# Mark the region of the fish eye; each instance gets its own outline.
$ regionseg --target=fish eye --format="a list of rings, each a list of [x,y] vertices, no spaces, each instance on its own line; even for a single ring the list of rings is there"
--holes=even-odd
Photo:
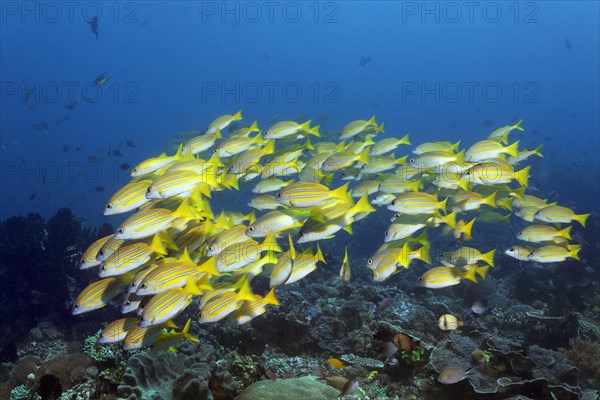
[[[372,259],[368,259],[368,261],[367,261],[369,265],[373,264],[373,260]]]
[[[209,245],[207,249],[209,250],[207,251],[213,251],[214,247],[211,245]]]
[[[122,228],[118,228],[117,233],[122,234],[124,233],[124,229]]]
[[[217,153],[218,151],[218,149],[213,149],[213,153]]]
[[[146,192],[147,193],[151,193],[151,189],[149,186]]]
[[[101,266],[101,269],[104,271],[106,271],[106,267],[105,266]]]
[[[252,226],[251,226],[247,229],[251,232],[254,232],[255,228]]]
[[[276,196],[278,198],[282,197],[281,196],[281,192],[278,192]]]
[[[111,209],[112,207],[112,203],[107,203],[106,206],[107,209]]]
[[[514,248],[510,248],[509,251],[510,252],[514,252],[515,251]]]
[[[74,304],[74,308],[79,308],[79,305],[78,304]]]
[[[414,158],[410,160],[409,163],[415,163],[416,160]]]
[[[471,172],[470,171],[466,171],[466,175],[471,175]]]
[[[125,307],[126,306],[130,306],[131,304],[131,302],[127,300],[127,301],[124,302]]]
[[[138,286],[143,289],[144,289],[148,286],[144,283],[143,283]]]

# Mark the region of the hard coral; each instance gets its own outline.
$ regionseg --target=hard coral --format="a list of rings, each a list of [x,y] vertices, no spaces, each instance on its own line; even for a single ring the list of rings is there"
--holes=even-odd
[[[560,351],[577,366],[581,372],[597,384],[600,383],[600,347],[597,342],[579,339],[571,339],[569,342],[569,348],[565,349],[560,349]]]

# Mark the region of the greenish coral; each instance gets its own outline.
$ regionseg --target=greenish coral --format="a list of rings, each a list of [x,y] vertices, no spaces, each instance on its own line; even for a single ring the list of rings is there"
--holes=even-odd
[[[87,337],[84,342],[84,353],[97,362],[101,362],[106,361],[115,357],[113,350],[108,346],[99,343],[99,338],[102,331],[100,329],[95,335]]]
[[[10,400],[22,400],[29,399],[31,394],[29,388],[25,385],[21,385],[14,387],[11,392],[11,395]]]
[[[569,349],[560,349],[560,351],[568,357],[583,373],[596,382],[600,382],[600,346],[595,342],[589,340],[575,339],[569,339]]]
[[[415,364],[421,362],[426,352],[426,349],[420,346],[416,346],[410,350],[406,350],[402,351],[401,357],[405,362]]]

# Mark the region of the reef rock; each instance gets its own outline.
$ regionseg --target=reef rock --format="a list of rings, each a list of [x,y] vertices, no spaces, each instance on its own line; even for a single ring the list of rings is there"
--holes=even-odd
[[[339,391],[316,380],[315,376],[306,376],[306,377],[270,380],[265,380],[254,383],[244,390],[235,400],[270,400],[291,399],[314,400],[320,400],[337,399],[339,395]]]
[[[222,369],[215,356],[213,347],[208,345],[195,345],[184,343],[180,348],[178,353],[155,351],[145,351],[132,356],[129,360],[125,373],[117,390],[121,396],[132,400],[137,399],[169,400],[202,399],[221,399],[232,398],[240,389],[239,385],[228,372]]]

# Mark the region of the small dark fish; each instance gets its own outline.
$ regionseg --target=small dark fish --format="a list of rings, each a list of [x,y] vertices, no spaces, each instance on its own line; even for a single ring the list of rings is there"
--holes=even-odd
[[[128,163],[121,163],[123,164],[119,164],[121,165],[119,166],[121,170],[129,170],[131,168],[132,164]]]
[[[546,136],[542,138],[544,139],[542,140],[551,141],[552,139],[552,137],[548,136]]]
[[[487,298],[482,298],[477,300],[472,304],[471,309],[475,314],[481,315],[485,313],[489,308],[489,302]]]
[[[31,193],[28,198],[30,199],[28,200],[33,200],[36,196],[36,194],[35,193]]]
[[[349,395],[357,391],[359,387],[359,383],[360,383],[357,379],[353,379],[346,382],[346,383],[342,389],[340,395],[337,397],[340,398]]]
[[[90,156],[86,158],[89,162],[94,163],[96,164],[101,162],[101,158],[94,156]]]
[[[570,50],[572,49],[572,45],[570,41],[566,38],[564,40],[564,44],[566,48]]]
[[[83,146],[81,145],[76,145],[75,147],[75,151],[78,152],[82,151],[83,150]]]
[[[64,116],[58,119],[57,119],[56,123],[59,124],[61,124],[69,120],[69,116],[67,115],[68,116]]]
[[[131,140],[127,140],[126,145],[127,147],[134,148],[136,147],[135,143]]]
[[[371,60],[370,56],[368,57],[362,57],[359,62],[359,65],[362,67],[366,66],[367,63],[371,62]]]
[[[97,186],[93,189],[97,192],[103,192],[107,189],[105,187],[101,186]]]
[[[466,369],[458,367],[450,367],[443,370],[440,374],[438,378],[438,382],[445,384],[452,384],[457,383],[467,378],[470,374],[475,373],[472,371],[472,367]]]
[[[112,155],[116,157],[122,157],[123,155],[121,151],[117,148],[112,150]]]
[[[495,124],[495,122],[491,120],[484,120],[483,123],[483,125],[487,127],[491,126]]]
[[[71,146],[69,144],[65,144],[62,149],[64,151],[62,152],[67,152],[69,151]]]
[[[106,83],[110,78],[109,74],[105,72],[96,77],[94,80],[94,84],[98,86],[100,86]]]
[[[72,111],[73,110],[75,109],[76,103],[74,102],[70,102],[72,103],[65,104],[65,108],[66,108]]]
[[[398,347],[392,342],[385,342],[379,349],[378,357],[389,357],[393,355],[398,351]]]
[[[375,311],[376,316],[377,315],[384,311],[387,308],[394,304],[394,303],[396,299],[395,297],[387,297],[389,298],[384,298],[381,302],[377,307]]]
[[[270,370],[266,370],[265,372],[265,376],[271,380],[274,380],[278,378],[277,374],[274,372]]]
[[[89,24],[92,31],[96,36],[96,39],[98,39],[99,32],[98,25],[99,21],[98,16],[94,16],[91,20],[87,21],[85,21]]]
[[[534,131],[533,129],[532,134],[537,135],[539,134],[539,131],[535,130]]]

